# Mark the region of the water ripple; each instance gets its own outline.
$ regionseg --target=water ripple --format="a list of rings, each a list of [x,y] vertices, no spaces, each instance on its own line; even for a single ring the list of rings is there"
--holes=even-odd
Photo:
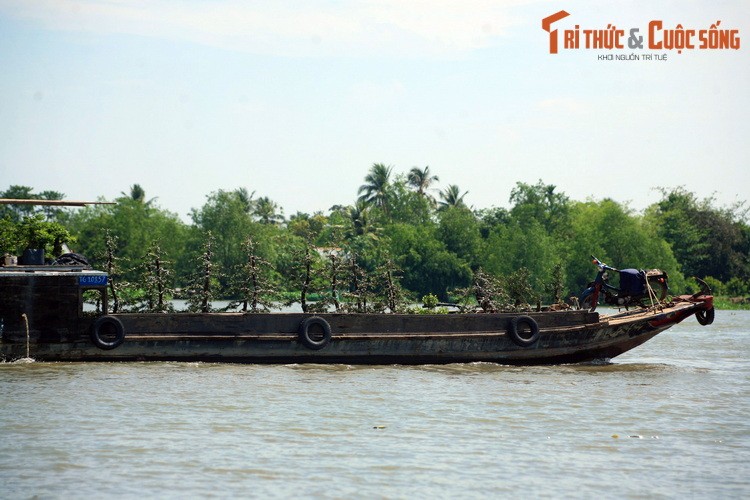
[[[610,363],[543,367],[515,367],[484,363],[414,366],[291,365],[265,366],[201,363],[0,363],[3,403],[0,407],[0,476],[4,497],[140,497],[178,498],[199,496],[424,498],[518,496],[544,497],[748,497],[750,486],[745,470],[750,457],[750,368],[743,355],[750,351],[749,314],[744,312],[720,321],[736,321],[732,327],[723,322],[720,342],[695,325],[680,326]]]

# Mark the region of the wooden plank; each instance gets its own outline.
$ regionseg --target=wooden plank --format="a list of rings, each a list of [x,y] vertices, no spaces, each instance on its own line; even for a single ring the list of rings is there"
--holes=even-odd
[[[87,201],[61,200],[50,200],[28,199],[8,199],[0,198],[0,204],[15,205],[55,206],[63,206],[80,207],[90,205],[113,205],[117,202]]]

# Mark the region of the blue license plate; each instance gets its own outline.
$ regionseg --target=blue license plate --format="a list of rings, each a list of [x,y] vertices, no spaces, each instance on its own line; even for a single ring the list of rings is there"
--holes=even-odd
[[[79,286],[103,286],[107,285],[107,275],[97,275],[93,276],[79,276]]]

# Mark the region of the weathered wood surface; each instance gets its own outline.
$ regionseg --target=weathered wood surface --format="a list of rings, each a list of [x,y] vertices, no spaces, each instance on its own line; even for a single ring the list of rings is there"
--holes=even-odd
[[[614,357],[646,341],[677,322],[695,313],[696,304],[679,304],[661,311],[650,311],[609,318],[587,311],[569,311],[493,314],[404,315],[394,314],[318,314],[330,326],[331,339],[317,349],[301,333],[301,324],[312,314],[292,313],[250,314],[226,313],[116,314],[111,322],[123,325],[124,335],[115,346],[102,346],[99,336],[92,336],[92,326],[98,318],[81,313],[81,291],[91,288],[100,289],[106,300],[106,288],[85,286],[78,280],[84,273],[68,272],[0,272],[0,358],[15,359],[25,356],[27,341],[25,315],[28,320],[29,355],[39,360],[89,361],[134,360],[221,361],[256,363],[289,363],[414,364],[485,361],[512,364],[543,364],[575,362]],[[530,316],[540,328],[538,338],[527,344],[513,339],[510,322],[520,315]]]
[[[46,272],[38,274],[32,266],[19,266],[13,269],[5,268],[0,273],[0,319],[2,331],[0,341],[26,340],[26,321],[28,322],[30,338],[37,342],[67,342],[79,339],[90,322],[90,318],[83,318],[81,291],[92,289],[102,289],[102,286],[81,286],[78,279],[82,276],[101,276],[105,273],[84,271],[74,272],[62,267],[57,271],[54,266],[46,266]]]
[[[170,314],[115,314],[124,324],[126,331],[133,335],[178,334],[186,336],[287,334],[296,335],[303,319],[312,316],[321,317],[329,323],[334,337],[345,335],[394,335],[403,334],[414,335],[448,333],[459,334],[507,331],[511,319],[520,314],[459,314],[437,315],[371,314],[329,314],[281,313],[255,314],[226,313],[192,314],[188,313]],[[600,314],[586,311],[568,311],[564,312],[522,313],[535,319],[541,329],[598,323]]]
[[[432,332],[424,325],[447,317],[409,317],[405,323],[398,321],[408,318],[386,315],[378,321],[393,321],[389,332],[375,332],[367,325],[372,315],[330,315],[333,334],[331,342],[321,350],[311,350],[301,343],[297,329],[303,314],[246,316],[233,314],[191,315],[118,315],[126,329],[125,342],[115,349],[105,351],[94,347],[84,328],[75,341],[31,344],[31,356],[40,360],[99,361],[167,360],[186,361],[273,363],[419,364],[481,361],[523,365],[569,363],[614,357],[648,340],[671,325],[676,315],[686,317],[692,313],[687,305],[658,313],[645,313],[617,325],[602,322],[543,328],[538,341],[531,347],[522,347],[512,342],[505,330],[484,330],[488,322],[501,320],[503,315],[489,315],[483,318],[456,318],[453,326],[471,324],[474,330],[458,331],[443,326],[441,332]],[[21,342],[0,344],[3,357],[10,359],[23,356],[25,345]],[[411,325],[413,319],[421,332],[409,334],[405,325]],[[278,328],[258,328],[257,319],[264,325],[282,325]],[[658,323],[671,314],[670,322],[654,327],[651,323]],[[204,323],[202,328],[192,327],[193,319]],[[219,324],[221,330],[200,331]]]

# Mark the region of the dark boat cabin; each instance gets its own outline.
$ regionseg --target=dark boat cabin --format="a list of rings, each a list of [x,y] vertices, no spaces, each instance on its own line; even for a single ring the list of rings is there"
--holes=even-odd
[[[32,342],[55,342],[77,341],[91,320],[90,313],[84,315],[84,292],[93,291],[102,311],[106,314],[108,306],[107,301],[107,276],[105,272],[91,270],[80,266],[9,266],[0,268],[0,342],[17,342],[26,340],[27,329]]]

